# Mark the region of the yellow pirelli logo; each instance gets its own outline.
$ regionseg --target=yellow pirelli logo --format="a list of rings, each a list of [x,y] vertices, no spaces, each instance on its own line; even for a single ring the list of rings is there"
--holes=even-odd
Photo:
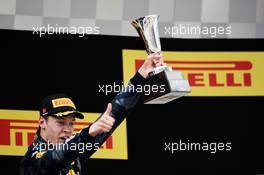
[[[58,98],[60,99],[56,99],[52,100],[53,107],[55,108],[65,106],[69,106],[74,108],[75,109],[76,109],[74,103],[70,100],[72,99],[66,98]]]
[[[230,52],[226,51],[222,52],[195,52],[167,51],[163,51],[164,59],[168,66],[172,67],[173,70],[179,70],[184,74],[184,78],[188,80],[191,86],[192,91],[189,96],[264,96],[264,81],[262,77],[264,73],[264,52]],[[128,82],[130,77],[136,72],[143,63],[147,56],[145,51],[141,50],[123,50],[123,65],[124,83]]]
[[[38,128],[39,111],[19,110],[0,110],[0,131],[1,135],[0,142],[0,155],[12,155],[21,156],[25,154],[29,145],[31,144],[34,138],[36,131]],[[120,125],[115,131],[105,142],[100,148],[91,158],[116,159],[127,159],[127,140],[126,125],[126,121],[123,121]],[[76,118],[75,131],[77,132],[86,127],[94,121],[101,114],[97,113],[83,113],[85,118],[81,120]]]

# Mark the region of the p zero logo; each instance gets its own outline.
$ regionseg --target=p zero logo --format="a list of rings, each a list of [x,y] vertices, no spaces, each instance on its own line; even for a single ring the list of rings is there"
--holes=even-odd
[[[34,138],[36,131],[38,128],[38,116],[39,112],[35,111],[15,110],[0,110],[0,130],[1,134],[0,145],[0,155],[16,155],[20,156],[24,155],[27,150],[27,148],[32,142]],[[105,142],[100,148],[92,157],[93,158],[123,159],[127,159],[127,153],[126,126],[124,121],[109,138]],[[75,132],[79,132],[81,129],[86,127],[100,115],[96,113],[82,113],[86,116],[84,120],[77,119],[75,126]]]
[[[264,95],[264,83],[261,77],[264,72],[262,68],[264,65],[264,52],[162,52],[165,58],[165,62],[175,70],[183,72],[185,79],[188,79],[192,89],[190,96],[249,96]],[[135,72],[143,63],[147,56],[145,51],[125,50],[123,52],[123,59],[124,81],[127,82],[129,77],[133,76]]]

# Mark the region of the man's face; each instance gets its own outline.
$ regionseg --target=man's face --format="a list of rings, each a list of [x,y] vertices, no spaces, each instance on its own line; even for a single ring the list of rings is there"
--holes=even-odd
[[[73,134],[75,121],[75,117],[74,114],[70,114],[70,115],[63,117],[58,118],[50,116],[42,121],[42,124],[41,121],[43,119],[40,119],[40,126],[42,129],[41,137],[42,136],[44,140],[49,141],[49,142],[54,144],[59,143],[64,143],[66,139],[72,136]]]

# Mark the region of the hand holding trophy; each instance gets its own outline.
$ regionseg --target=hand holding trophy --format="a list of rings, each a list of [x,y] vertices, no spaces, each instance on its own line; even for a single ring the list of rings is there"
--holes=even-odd
[[[147,84],[152,85],[163,85],[165,90],[164,91],[154,92],[144,96],[144,104],[162,104],[166,103],[183,96],[191,92],[190,86],[188,80],[183,79],[183,75],[180,71],[176,71],[167,66],[157,66],[153,71],[149,73],[149,77],[147,80]],[[131,23],[136,29],[139,35],[145,44],[146,50],[148,54],[155,53],[160,53],[161,49],[160,40],[158,30],[158,15],[149,15],[133,20]]]

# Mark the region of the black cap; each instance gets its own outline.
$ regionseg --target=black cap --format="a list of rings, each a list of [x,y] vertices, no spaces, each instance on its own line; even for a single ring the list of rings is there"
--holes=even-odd
[[[84,119],[84,115],[77,111],[75,106],[73,102],[66,94],[60,93],[59,94],[55,94],[49,95],[44,98],[41,103],[40,114],[41,116],[45,117],[50,116],[63,117],[68,115],[74,113],[76,118]]]

